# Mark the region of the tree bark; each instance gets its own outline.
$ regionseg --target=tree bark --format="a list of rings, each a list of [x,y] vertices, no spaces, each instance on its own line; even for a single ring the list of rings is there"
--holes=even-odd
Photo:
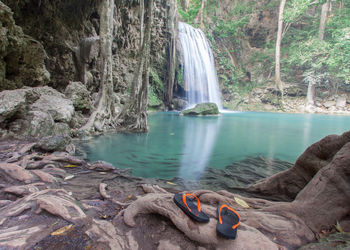
[[[202,0],[200,11],[200,26],[203,31],[205,27],[204,28],[203,18],[204,20],[203,14],[204,16],[204,9],[206,1],[207,0]]]
[[[319,34],[319,38],[320,40],[324,40],[324,36],[326,23],[328,13],[330,6],[330,0],[326,0],[328,1],[322,5],[321,17],[320,19]]]
[[[282,97],[283,99],[283,84],[281,80],[280,71],[280,50],[282,38],[283,26],[283,14],[286,1],[287,0],[281,0],[280,5],[279,11],[278,28],[276,43],[276,54],[275,63],[276,61],[275,70],[275,79],[276,87],[281,91]]]
[[[82,130],[89,131],[93,129],[100,131],[108,124],[114,126],[114,107],[113,84],[112,65],[113,67],[112,52],[113,31],[114,27],[114,0],[104,0],[101,5],[100,14],[100,71],[101,75],[100,82],[99,98],[98,105],[94,112],[91,115],[88,121],[81,129]]]
[[[147,115],[148,96],[149,74],[150,50],[150,41],[151,31],[153,20],[153,0],[148,0],[147,9],[147,21],[145,29],[143,38],[143,42],[139,52],[139,59],[136,71],[135,71],[131,89],[130,98],[128,102],[124,107],[118,118],[119,124],[127,130],[139,132],[148,132]]]
[[[168,59],[167,68],[169,73],[168,77],[167,86],[167,91],[165,95],[165,98],[167,107],[171,109],[171,105],[173,96],[173,91],[175,79],[176,59],[176,48],[177,26],[177,17],[176,13],[177,13],[176,3],[175,2],[170,4],[169,14],[168,25],[170,32],[170,40],[168,50]]]

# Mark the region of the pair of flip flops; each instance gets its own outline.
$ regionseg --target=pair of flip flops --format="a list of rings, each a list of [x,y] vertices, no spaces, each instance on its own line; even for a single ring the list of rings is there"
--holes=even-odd
[[[240,217],[236,211],[228,206],[224,204],[223,205],[219,205],[217,209],[218,217],[217,231],[220,236],[230,239],[235,239],[237,234],[237,228],[240,223]],[[174,200],[175,204],[181,208],[190,218],[198,222],[204,223],[209,222],[209,218],[201,209],[200,202],[197,196],[193,194],[189,193],[185,194],[186,193],[179,193],[174,195]],[[197,200],[197,204],[193,201]]]

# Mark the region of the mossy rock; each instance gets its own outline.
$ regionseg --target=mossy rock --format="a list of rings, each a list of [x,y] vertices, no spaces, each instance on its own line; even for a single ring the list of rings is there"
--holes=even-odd
[[[219,114],[219,110],[217,105],[214,103],[200,103],[202,104],[197,104],[194,108],[190,109],[187,109],[181,112],[182,115],[190,115],[194,116],[209,115],[217,115]]]

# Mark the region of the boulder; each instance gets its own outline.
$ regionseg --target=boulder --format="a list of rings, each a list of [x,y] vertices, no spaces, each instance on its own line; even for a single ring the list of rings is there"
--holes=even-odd
[[[217,115],[219,114],[219,110],[217,105],[214,103],[200,103],[202,104],[197,104],[194,108],[185,110],[180,113],[183,115],[192,115],[196,116],[205,115]]]
[[[188,102],[185,100],[178,98],[173,98],[172,102],[174,106],[174,109],[177,110],[181,110],[185,109],[188,105]]]
[[[40,96],[40,97],[35,103],[31,105],[31,109],[33,110],[37,110],[49,113],[55,121],[60,122],[70,122],[74,113],[74,109],[72,101],[63,97],[59,95],[47,95],[45,94]]]
[[[326,107],[328,109],[335,106],[336,104],[336,102],[334,101],[327,101],[323,104],[325,108]]]
[[[18,136],[28,136],[32,137],[39,138],[50,135],[54,135],[57,129],[54,121],[50,114],[40,111],[29,111],[25,118],[16,119],[16,120],[10,123],[9,127],[9,131],[13,133]]]
[[[50,136],[42,138],[43,139],[39,140],[35,147],[36,148],[47,152],[60,151],[64,151],[66,148],[71,142],[71,138],[67,135],[63,135],[65,134],[62,135]]]
[[[336,107],[339,108],[345,108],[346,106],[347,101],[347,97],[346,95],[342,95],[338,97],[336,101]]]
[[[65,94],[68,98],[72,100],[75,109],[83,112],[84,113],[89,113],[92,108],[92,106],[90,98],[90,93],[87,89],[85,85],[84,85],[80,82],[70,82],[68,86],[67,86],[65,90]]]
[[[25,105],[25,96],[26,92],[27,91],[19,89],[21,90],[9,91],[8,90],[0,92],[0,123],[4,122],[5,120],[10,118],[23,108]]]

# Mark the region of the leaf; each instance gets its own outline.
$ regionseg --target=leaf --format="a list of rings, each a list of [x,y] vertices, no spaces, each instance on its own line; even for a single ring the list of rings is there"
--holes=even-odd
[[[68,165],[64,166],[64,168],[70,168],[77,167],[77,165]]]
[[[55,231],[50,234],[51,236],[55,236],[60,235],[66,232],[71,229],[73,225],[71,223],[70,225],[63,227]]]
[[[235,197],[234,198],[236,202],[236,203],[245,208],[250,208],[250,206],[243,200],[239,198]]]
[[[337,222],[335,226],[336,230],[339,232],[344,232],[341,226],[337,220]]]
[[[75,177],[73,176],[75,175],[70,175],[66,177],[65,176],[64,180],[69,180]]]
[[[177,184],[169,181],[165,182],[170,185],[177,185]]]

